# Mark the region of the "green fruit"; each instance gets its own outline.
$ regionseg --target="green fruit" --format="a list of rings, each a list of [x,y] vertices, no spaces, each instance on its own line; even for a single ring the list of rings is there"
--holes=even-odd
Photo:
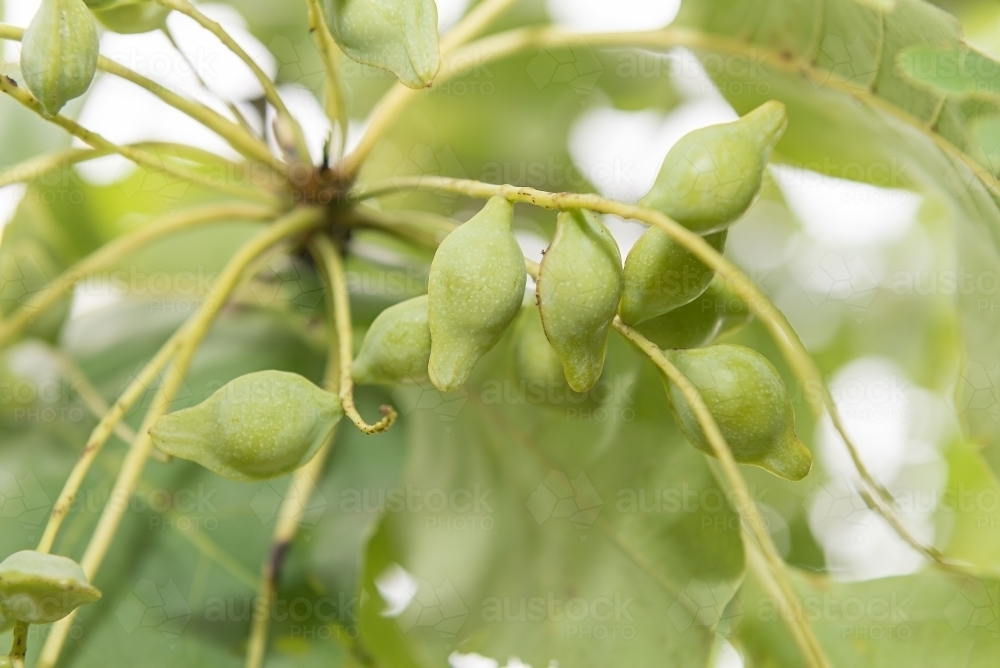
[[[667,352],[670,360],[698,390],[730,448],[736,462],[758,466],[780,477],[795,481],[804,478],[809,472],[812,462],[811,453],[794,433],[794,414],[791,400],[777,371],[762,355],[745,347],[733,345],[717,345],[705,349]],[[710,455],[715,454],[702,431],[695,414],[676,385],[667,380],[666,385],[671,408],[680,429],[693,446]]]
[[[617,244],[600,221],[590,211],[574,210],[560,213],[554,238],[542,259],[536,290],[536,298],[546,336],[562,361],[567,382],[574,391],[586,392],[596,384],[602,373],[610,327],[617,311],[622,292],[622,263]]]
[[[742,216],[749,208],[759,192],[765,168],[775,146],[785,130],[787,119],[784,105],[776,101],[768,101],[736,121],[695,130],[685,136],[672,147],[665,158],[653,187],[640,201],[641,205],[661,211],[689,229],[703,234],[724,229]]]
[[[383,384],[418,383],[426,380],[431,348],[431,338],[428,320],[428,297],[425,295],[408,300],[385,309],[374,321],[365,336],[358,354],[352,365],[352,374],[357,384]]]
[[[96,24],[93,16],[82,0],[44,0],[24,34],[22,39],[21,68],[27,88],[37,98],[46,115],[55,116],[68,101],[85,94],[95,76],[99,52],[99,42]]]
[[[522,252],[513,233],[513,206],[503,198],[495,197],[474,217],[456,229],[442,242],[433,259],[429,276],[428,299],[431,351],[428,369],[431,382],[442,392],[455,391],[465,382],[480,358],[496,345],[520,309],[526,284],[526,268]]]
[[[704,347],[719,337],[736,331],[748,322],[752,316],[744,303],[723,285],[721,279],[716,279],[709,286],[705,293],[693,301],[674,310],[636,325],[635,329],[662,349],[684,349]]]
[[[646,231],[629,252],[624,269],[624,288],[619,313],[623,322],[633,326],[638,323],[660,315],[691,302],[704,293],[714,277],[714,271],[659,228],[653,227]],[[704,238],[714,248],[721,253],[724,249],[728,231],[724,230]]]
[[[256,481],[270,479],[290,472],[307,463],[331,435],[343,412],[338,396],[325,391],[298,374],[269,370],[241,376],[221,388],[199,405],[161,417],[151,428],[150,435],[155,445],[169,455],[196,462],[221,476],[238,481]]]
[[[348,57],[358,62],[389,70],[395,74],[404,85],[413,88],[422,88],[430,85],[440,68],[437,7],[434,0],[323,0],[324,11],[330,31],[336,42]]]
[[[101,593],[90,584],[80,565],[70,558],[27,550],[11,554],[0,565],[0,605],[12,618],[25,623],[38,624],[52,623],[65,617],[78,607],[101,599]]]
[[[138,34],[160,29],[165,26],[167,17],[171,10],[151,0],[139,0],[135,2],[113,3],[103,9],[97,9],[91,5],[94,15],[101,24],[112,31],[124,34]]]

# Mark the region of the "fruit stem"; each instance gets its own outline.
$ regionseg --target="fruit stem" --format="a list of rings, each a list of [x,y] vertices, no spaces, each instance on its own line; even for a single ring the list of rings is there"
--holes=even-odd
[[[502,196],[512,202],[528,203],[543,208],[561,210],[579,208],[635,220],[660,228],[718,274],[763,323],[795,375],[806,388],[816,387],[821,391],[804,393],[816,418],[821,419],[827,414],[844,442],[864,486],[858,491],[885,518],[904,541],[946,571],[968,573],[969,569],[948,559],[932,545],[926,545],[909,530],[900,516],[898,506],[893,496],[868,470],[841,419],[836,405],[819,369],[794,330],[780,311],[747,276],[701,237],[657,210],[614,201],[592,194],[552,193],[525,187],[491,184],[470,180],[430,176],[393,179],[358,188],[350,196],[354,202],[416,189],[437,190],[480,199]]]
[[[138,431],[139,435],[128,452],[97,526],[85,550],[80,563],[89,580],[93,581],[129,505],[121,501],[132,497],[153,447],[148,431],[157,420],[166,413],[182,383],[194,355],[212,324],[248,269],[259,256],[278,243],[316,227],[325,220],[323,209],[301,207],[285,215],[245,243],[228,262],[200,308],[175,334],[167,344],[176,346],[172,365],[166,374]],[[75,616],[75,611],[54,625],[43,647],[37,666],[41,668],[50,668],[55,665]],[[139,395],[147,386],[136,382],[133,386],[140,385]]]
[[[307,0],[309,21],[324,68],[325,87],[324,96],[324,109],[332,127],[339,129],[339,142],[336,148],[336,158],[338,161],[346,147],[349,119],[345,93],[340,76],[339,63],[341,53],[327,26],[320,0]]]
[[[215,192],[225,192],[246,199],[254,199],[274,204],[279,202],[278,197],[270,190],[252,186],[244,186],[228,183],[225,179],[212,178],[167,159],[162,156],[129,146],[120,146],[109,141],[102,136],[83,127],[74,121],[62,115],[48,116],[44,114],[39,103],[29,92],[17,86],[15,82],[8,77],[0,75],[0,90],[14,99],[46,120],[59,126],[95,149],[112,151],[153,172],[164,172],[183,181],[196,183]]]
[[[344,412],[361,431],[367,434],[377,434],[389,430],[399,415],[391,406],[382,406],[380,409],[384,417],[374,425],[366,423],[357,410],[353,394],[353,382],[351,363],[353,357],[352,326],[348,293],[342,260],[338,250],[328,236],[319,235],[310,243],[310,249],[326,279],[329,310],[334,319],[334,326],[329,328],[331,332],[330,355],[338,358],[340,369],[339,395]]]
[[[29,624],[21,621],[16,621],[13,631],[12,644],[9,656],[13,668],[24,668],[27,649],[27,644]]]
[[[798,646],[809,666],[826,667],[830,664],[805,617],[793,585],[787,573],[786,566],[777,550],[755,503],[750,490],[718,426],[695,386],[672,364],[658,347],[639,333],[615,318],[613,326],[620,334],[640,348],[681,391],[697,416],[700,425],[716,457],[719,461],[725,478],[732,490],[735,503],[743,520],[744,526],[748,527],[767,564],[767,571],[777,585],[777,591],[784,610],[791,612],[785,618]]]
[[[234,149],[249,159],[262,162],[284,174],[286,170],[285,166],[272,155],[265,144],[255,138],[238,125],[233,123],[205,105],[186,99],[167,88],[110,59],[100,56],[98,60],[98,68],[127,80],[145,89],[158,97],[167,104],[193,118],[226,139]],[[20,41],[23,36],[24,29],[8,24],[0,24],[0,39]]]
[[[248,66],[262,87],[266,99],[274,107],[282,121],[286,122],[293,135],[299,161],[306,162],[310,160],[309,151],[301,125],[291,114],[278,93],[274,83],[270,78],[220,24],[207,17],[187,0],[156,0],[159,4],[188,16],[217,37],[225,46]]]
[[[71,295],[76,284],[91,275],[114,266],[124,257],[155,240],[196,226],[224,221],[271,220],[280,213],[275,207],[256,204],[235,202],[203,205],[166,213],[151,219],[129,232],[113,240],[82,259],[58,276],[43,290],[38,292],[0,323],[0,349],[5,346],[26,327],[35,321],[44,312],[62,299]]]

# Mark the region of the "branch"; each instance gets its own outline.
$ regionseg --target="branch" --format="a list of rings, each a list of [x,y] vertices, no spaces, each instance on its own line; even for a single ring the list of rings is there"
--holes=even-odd
[[[274,83],[268,76],[234,39],[230,36],[222,26],[206,16],[187,0],[156,0],[159,4],[186,15],[194,20],[218,38],[225,46],[248,66],[262,87],[266,99],[276,110],[280,118],[288,124],[294,136],[297,150],[301,161],[308,162],[310,158],[307,144],[301,127],[290,113],[277,91]]]
[[[98,134],[84,128],[74,121],[62,115],[49,117],[44,115],[38,102],[30,93],[19,87],[11,79],[0,75],[0,90],[48,121],[61,127],[95,149],[104,150],[116,153],[152,171],[163,171],[180,179],[193,182],[217,192],[226,192],[244,198],[255,199],[275,204],[279,201],[276,195],[259,188],[238,186],[210,178],[172,162],[154,154],[127,146],[116,145]]]
[[[785,564],[777,550],[755,503],[751,492],[718,426],[695,386],[671,363],[657,346],[616,318],[612,326],[624,337],[641,349],[659,368],[670,381],[679,388],[695,413],[701,428],[721,465],[726,480],[733,491],[733,497],[744,524],[749,528],[766,562],[768,573],[778,585],[779,600],[791,614],[784,616],[800,650],[810,666],[826,667],[830,664],[805,617],[796,591],[787,573]]]
[[[129,81],[148,91],[169,105],[196,120],[222,137],[237,151],[249,159],[261,162],[283,174],[287,172],[286,167],[271,154],[266,145],[249,134],[244,128],[230,121],[205,105],[186,99],[167,88],[120,64],[101,55],[98,60],[98,68]],[[22,28],[6,24],[0,24],[0,39],[20,41],[24,32]]]
[[[241,247],[226,266],[200,310],[190,318],[176,334],[176,349],[172,364],[147,413],[138,432],[139,436],[127,454],[106,505],[81,560],[81,567],[92,582],[114,538],[128,505],[120,500],[131,498],[153,448],[148,431],[158,419],[167,412],[183,380],[195,352],[223,306],[228,300],[247,268],[258,257],[277,243],[306,231],[322,222],[322,210],[310,208],[301,208],[293,211],[266,228]],[[39,667],[52,668],[57,660],[75,616],[75,612],[54,624],[37,663]]]
[[[330,328],[337,336],[331,336],[331,357],[336,349],[340,362],[340,380],[339,395],[345,413],[360,430],[367,434],[376,434],[388,430],[398,417],[397,413],[391,406],[383,405],[380,409],[384,417],[374,425],[367,424],[357,411],[353,395],[353,378],[351,372],[351,362],[353,358],[352,328],[349,299],[342,261],[339,253],[330,239],[325,236],[319,236],[312,243],[310,249],[324,273],[327,283],[328,304],[335,321],[335,327]]]
[[[200,225],[226,220],[269,220],[278,215],[278,210],[272,207],[252,204],[231,203],[205,205],[164,214],[141,224],[138,228],[115,239],[79,261],[53,280],[45,291],[39,292],[0,323],[0,349],[6,345],[41,314],[65,296],[70,295],[76,284],[94,273],[108,269],[131,253],[158,238]]]

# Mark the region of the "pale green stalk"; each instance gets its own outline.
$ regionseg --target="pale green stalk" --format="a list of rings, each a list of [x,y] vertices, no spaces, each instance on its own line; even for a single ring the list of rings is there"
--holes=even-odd
[[[191,317],[177,333],[179,337],[172,364],[138,431],[139,435],[126,456],[106,506],[80,562],[88,578],[93,581],[114,538],[128,505],[120,500],[131,498],[153,447],[148,431],[158,419],[167,412],[200,343],[241,279],[245,270],[256,258],[279,242],[302,233],[319,224],[323,219],[323,211],[312,208],[301,208],[295,210],[265,229],[241,247],[226,266],[199,311]],[[37,664],[39,668],[54,666],[75,617],[75,612],[53,625]]]

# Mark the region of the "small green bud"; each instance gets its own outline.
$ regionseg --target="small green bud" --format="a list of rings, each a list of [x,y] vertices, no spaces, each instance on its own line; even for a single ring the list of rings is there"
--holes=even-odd
[[[81,566],[70,558],[27,550],[11,554],[0,565],[0,605],[12,619],[31,624],[51,623],[63,618],[80,606],[96,601],[101,598],[101,593],[90,584]]]
[[[705,293],[690,303],[636,325],[635,329],[662,349],[686,349],[705,347],[721,336],[735,332],[753,318],[747,306],[717,278],[709,286]]]
[[[812,462],[811,453],[794,433],[794,414],[791,400],[777,371],[766,358],[749,348],[723,344],[697,350],[667,352],[672,363],[686,376],[699,392],[729,446],[736,461],[761,467],[780,477],[795,481],[802,479],[809,473]],[[680,390],[672,383],[665,381],[671,408],[680,429],[693,446],[710,455],[715,454],[703,433],[695,413]]]
[[[749,209],[760,189],[765,168],[775,146],[783,134],[787,123],[785,105],[776,101],[768,101],[736,121],[702,128],[686,135],[672,147],[666,156],[653,187],[640,201],[641,205],[661,211],[689,229],[703,234],[724,229],[740,218]]]
[[[466,381],[479,359],[496,345],[520,309],[526,284],[526,268],[522,252],[513,232],[513,206],[503,198],[493,197],[477,215],[456,229],[442,242],[433,259],[429,276],[428,299],[431,351],[428,370],[431,382],[442,392],[455,391]]]
[[[536,290],[536,298],[546,336],[562,361],[566,380],[575,392],[587,392],[597,383],[603,370],[608,336],[622,293],[622,264],[617,244],[602,223],[591,212],[580,210],[560,212],[554,239],[542,258]]]
[[[628,253],[624,269],[624,288],[619,314],[623,322],[633,326],[638,323],[660,315],[691,302],[704,293],[714,277],[714,271],[659,228],[654,227],[647,230]],[[710,245],[721,253],[724,249],[728,231],[724,230],[704,237]]]
[[[28,89],[38,100],[44,112],[51,116],[56,115],[67,102],[84,94],[95,76],[99,52],[99,41],[94,17],[82,0],[44,0],[22,37],[21,70]]]
[[[108,29],[121,34],[135,34],[149,32],[163,28],[166,24],[166,20],[171,10],[151,0],[137,0],[130,2],[120,2],[104,3],[104,8],[95,7],[93,1],[88,3],[98,21]]]
[[[385,384],[418,383],[426,380],[431,348],[431,338],[428,320],[428,297],[424,295],[408,300],[385,309],[374,321],[365,336],[358,354],[352,365],[352,375],[357,384]]]
[[[307,463],[331,435],[343,412],[338,396],[323,390],[298,374],[272,370],[244,375],[225,385],[200,404],[162,417],[151,428],[150,435],[157,448],[170,455],[195,462],[224,477],[239,481],[260,481],[284,475]]]

